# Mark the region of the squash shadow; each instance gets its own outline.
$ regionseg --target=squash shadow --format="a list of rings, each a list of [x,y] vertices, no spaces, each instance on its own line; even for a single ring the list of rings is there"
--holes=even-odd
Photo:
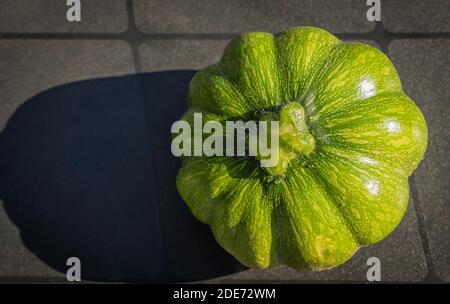
[[[177,193],[175,178],[181,163],[170,152],[170,125],[186,111],[186,97],[188,85],[195,70],[158,72],[80,81],[52,88],[33,97],[17,109],[0,135],[0,194],[7,214],[19,229],[24,245],[44,262],[64,275],[68,268],[65,263],[69,257],[79,257],[82,265],[82,280],[138,282],[180,282],[207,279],[240,271],[245,268],[216,243],[208,226],[197,221]],[[16,261],[1,261],[11,263]]]

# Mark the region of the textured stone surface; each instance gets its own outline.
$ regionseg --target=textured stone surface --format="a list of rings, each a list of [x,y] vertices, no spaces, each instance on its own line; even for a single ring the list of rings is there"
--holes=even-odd
[[[79,40],[75,41],[63,40],[2,40],[0,44],[0,89],[0,131],[18,106],[29,98],[49,88],[69,82],[84,79],[132,73],[134,69],[130,46],[125,42],[104,40],[100,41],[93,41]]]
[[[21,33],[119,33],[125,31],[128,25],[126,6],[126,0],[107,0],[81,1],[81,22],[68,22],[66,16],[66,12],[70,7],[66,5],[66,1],[56,0],[4,0],[0,2],[0,32]]]
[[[0,213],[0,281],[44,281],[65,280],[66,259],[72,256],[79,257],[82,263],[82,278],[90,277],[105,280],[163,280],[161,267],[164,267],[156,206],[152,199],[149,160],[150,153],[147,138],[141,81],[135,76],[110,77],[134,72],[131,50],[126,42],[114,41],[63,41],[13,40],[0,43],[0,92],[2,129],[0,133],[0,197],[3,202]]]
[[[197,221],[192,215],[186,205],[178,194],[175,183],[177,173],[180,167],[180,161],[172,155],[170,148],[171,144],[171,138],[170,131],[172,123],[180,118],[187,109],[187,91],[189,83],[196,70],[217,62],[220,58],[228,40],[148,40],[142,44],[139,50],[148,121],[148,128],[151,140],[153,154],[154,174],[159,177],[155,180],[156,186],[156,194],[160,207],[160,220],[162,227],[169,282],[186,282],[217,277],[245,269],[236,260],[222,249],[214,239],[208,226]]]
[[[398,33],[407,33],[418,32],[423,33],[446,32],[450,32],[450,24],[449,20],[450,12],[450,4],[448,0],[429,0],[425,1],[421,0],[406,1],[400,0],[384,0],[382,3],[382,10],[381,19],[384,26],[387,30]]]
[[[418,205],[425,221],[425,230],[429,240],[433,263],[437,276],[446,281],[450,281],[450,180],[449,176],[450,164],[449,152],[450,148],[450,112],[449,101],[450,91],[449,74],[450,60],[448,53],[450,46],[450,40],[396,40],[389,47],[389,53],[398,69],[406,92],[418,105],[422,111],[427,121],[429,140],[427,151],[424,159],[415,174],[418,196]]]
[[[368,22],[366,18],[367,7],[365,1],[351,0],[321,0],[293,1],[289,0],[273,1],[246,1],[232,0],[228,1],[212,0],[201,0],[194,3],[182,0],[134,0],[134,5],[137,25],[140,30],[147,33],[237,33],[249,31],[260,31],[277,32],[289,27],[302,25],[317,26],[339,33],[354,32],[368,32],[374,28],[374,23]]]
[[[299,271],[283,266],[271,269],[263,270],[248,270],[235,274],[207,281],[205,283],[272,282],[367,282],[367,272],[370,267],[366,265],[368,258],[373,257],[379,258],[381,266],[381,282],[415,282],[420,281],[427,275],[427,270],[419,236],[417,223],[417,219],[414,213],[413,201],[410,199],[408,209],[402,221],[392,234],[382,241],[376,244],[361,249],[348,261],[344,264],[333,269],[321,272],[313,272],[304,270]]]
[[[144,71],[162,71],[188,69],[200,69],[214,63],[218,62],[222,55],[224,49],[229,40],[149,40],[142,44],[139,51],[142,69]]]

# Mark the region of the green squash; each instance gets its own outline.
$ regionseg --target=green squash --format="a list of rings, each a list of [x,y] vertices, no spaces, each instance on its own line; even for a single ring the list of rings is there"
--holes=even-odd
[[[306,268],[317,271],[332,268],[348,260],[360,247],[378,242],[391,233],[401,220],[407,207],[409,194],[408,179],[423,157],[427,144],[427,128],[423,115],[412,100],[403,92],[399,77],[392,63],[381,51],[366,44],[343,42],[325,30],[311,27],[296,27],[275,35],[259,32],[245,33],[230,42],[220,62],[198,72],[190,83],[188,97],[189,110],[182,119],[192,123],[192,113],[202,112],[204,121],[257,120],[269,116],[280,123],[280,163],[274,168],[261,168],[259,157],[195,156],[184,156],[177,178],[177,189],[196,218],[210,225],[217,242],[244,265],[254,268],[266,268],[283,264],[298,269]],[[292,117],[293,110],[302,115]]]

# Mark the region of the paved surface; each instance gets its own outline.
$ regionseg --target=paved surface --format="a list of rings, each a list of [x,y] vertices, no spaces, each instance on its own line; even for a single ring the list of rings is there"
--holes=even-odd
[[[66,259],[71,256],[81,257],[84,278],[103,281],[297,282],[366,282],[367,258],[374,256],[381,260],[383,282],[450,282],[450,229],[449,136],[450,120],[449,95],[450,6],[447,0],[413,1],[382,1],[382,23],[367,22],[365,1],[354,0],[290,1],[207,1],[115,0],[82,1],[82,23],[66,22],[65,1],[47,0],[2,0],[0,4],[0,217],[0,281],[32,282],[65,281]],[[218,60],[226,43],[239,32],[253,30],[276,32],[293,25],[313,25],[325,28],[346,40],[360,40],[374,45],[388,54],[398,69],[406,92],[416,101],[427,119],[429,131],[429,146],[425,159],[410,180],[411,196],[409,207],[401,224],[390,236],[378,244],[362,249],[347,263],[335,269],[319,273],[295,270],[284,267],[266,270],[246,270],[216,244],[207,227],[193,219],[176,192],[173,181],[180,163],[169,153],[170,125],[186,110],[186,89],[195,71]]]

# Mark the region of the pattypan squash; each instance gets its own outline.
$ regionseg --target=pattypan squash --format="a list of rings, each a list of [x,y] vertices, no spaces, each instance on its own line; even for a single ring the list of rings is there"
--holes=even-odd
[[[332,268],[346,261],[361,247],[378,242],[391,233],[401,220],[407,207],[409,194],[408,179],[423,157],[427,144],[427,128],[423,115],[415,104],[404,92],[397,72],[390,60],[378,49],[362,43],[345,43],[323,29],[311,27],[295,27],[277,34],[254,32],[242,34],[227,45],[220,62],[199,71],[190,82],[188,94],[189,110],[181,119],[192,123],[193,113],[202,113],[203,121],[262,120],[279,121],[279,162],[273,169],[260,166],[260,158],[252,156],[182,156],[182,166],[177,177],[177,189],[195,217],[210,226],[218,243],[244,265],[254,268],[265,268],[284,264],[297,269],[305,268],[317,271]]]

